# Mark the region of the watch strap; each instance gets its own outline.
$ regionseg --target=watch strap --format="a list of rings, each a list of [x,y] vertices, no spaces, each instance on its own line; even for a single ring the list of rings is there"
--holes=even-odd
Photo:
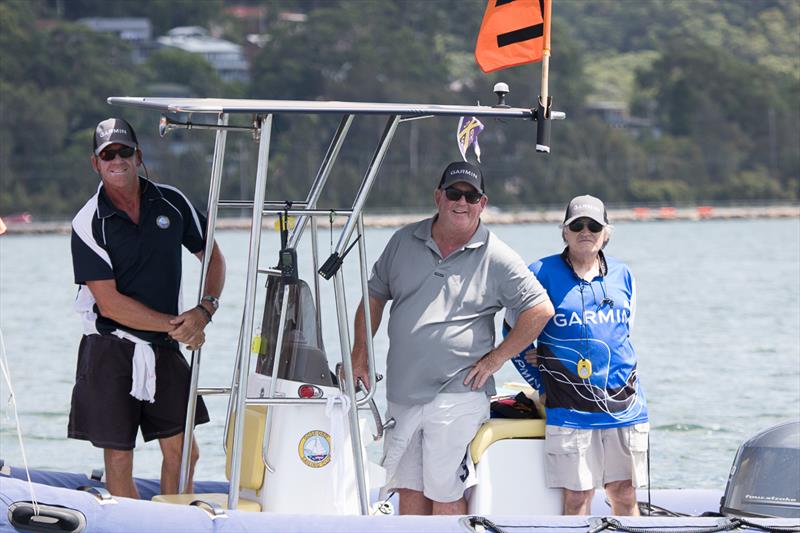
[[[211,295],[206,295],[201,298],[201,302],[204,301],[208,301],[211,305],[215,311],[219,308],[219,300],[218,298]]]

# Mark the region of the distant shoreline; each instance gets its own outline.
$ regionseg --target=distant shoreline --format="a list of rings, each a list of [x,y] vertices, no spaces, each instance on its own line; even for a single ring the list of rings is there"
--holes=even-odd
[[[700,220],[800,218],[800,205],[779,205],[775,206],[747,206],[725,207],[705,206],[683,207],[638,207],[615,209],[610,209],[608,215],[612,223],[638,221]],[[505,224],[550,223],[557,224],[563,220],[563,210],[546,210],[508,211],[489,208],[482,216],[482,220],[490,225]],[[20,222],[6,221],[7,234],[68,234],[70,230],[70,221],[28,222]],[[432,212],[417,211],[409,214],[382,214],[364,213],[364,223],[366,227],[381,228],[399,227],[429,216]],[[250,229],[250,218],[240,217],[218,218],[218,230]],[[274,216],[265,216],[264,227],[272,227]],[[318,219],[320,227],[329,227],[328,219],[323,216]],[[344,217],[339,217],[334,220],[334,226],[343,225]]]

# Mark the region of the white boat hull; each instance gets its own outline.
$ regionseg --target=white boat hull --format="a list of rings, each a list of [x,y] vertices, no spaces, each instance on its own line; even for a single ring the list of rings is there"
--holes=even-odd
[[[169,504],[123,498],[116,498],[113,504],[104,504],[91,494],[76,490],[32,483],[38,502],[66,507],[79,511],[85,518],[85,531],[106,533],[140,531],[168,532],[173,531],[211,532],[266,531],[297,532],[302,531],[356,533],[397,532],[460,532],[471,531],[464,526],[468,519],[456,516],[336,516],[315,514],[312,509],[303,514],[250,513],[239,511],[225,511],[225,515],[215,518],[198,507]],[[538,531],[562,531],[566,528],[572,528],[576,531],[586,531],[599,522],[597,517],[531,516],[513,516],[493,515],[488,518],[497,525],[512,530],[527,526]],[[624,525],[651,528],[667,528],[676,532],[696,528],[706,528],[718,525],[723,518],[705,517],[641,517],[619,519]],[[0,476],[0,533],[21,531],[9,522],[8,508],[16,502],[31,501],[31,494],[28,482],[18,479]],[[699,502],[716,500],[718,505],[719,491],[654,491],[654,501],[663,506],[670,506],[669,500]],[[754,522],[776,526],[797,526],[796,520],[778,519],[753,520]]]

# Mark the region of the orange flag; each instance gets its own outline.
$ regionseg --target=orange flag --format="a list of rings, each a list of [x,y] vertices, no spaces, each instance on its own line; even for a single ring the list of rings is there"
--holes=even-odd
[[[541,61],[545,53],[549,53],[550,37],[550,22],[549,17],[551,0],[488,0],[476,45],[475,55],[478,65],[486,73],[530,62]]]

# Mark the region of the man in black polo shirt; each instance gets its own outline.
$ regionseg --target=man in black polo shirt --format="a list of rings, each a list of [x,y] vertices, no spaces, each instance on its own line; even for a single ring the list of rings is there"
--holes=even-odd
[[[197,306],[181,313],[180,298],[182,245],[202,261],[206,237],[206,220],[177,188],[153,182],[136,174],[143,157],[133,128],[123,119],[110,118],[97,124],[91,165],[102,179],[97,191],[72,220],[72,252],[75,281],[79,286],[75,309],[81,314],[85,333],[80,344],[68,431],[69,438],[88,440],[104,450],[107,489],[116,496],[139,497],[132,477],[133,451],[139,426],[146,442],[158,438],[162,452],[161,493],[177,493],[182,442],[190,382],[190,368],[177,346],[183,342],[191,351],[199,348],[205,340],[204,330],[216,310],[224,284],[225,262],[218,246],[214,243],[202,299]],[[208,411],[200,398],[196,410],[195,425],[208,422]],[[197,444],[193,441],[191,473],[199,456]]]

